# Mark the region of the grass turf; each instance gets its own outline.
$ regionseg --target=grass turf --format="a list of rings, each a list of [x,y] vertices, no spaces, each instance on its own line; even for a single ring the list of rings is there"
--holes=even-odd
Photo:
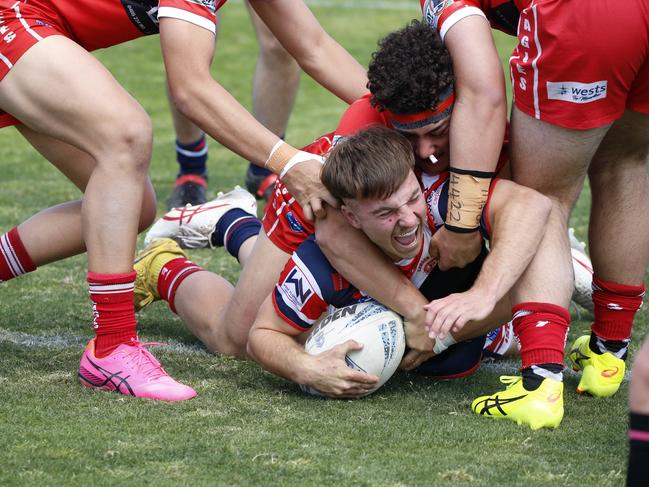
[[[82,389],[75,378],[82,346],[90,336],[91,313],[85,283],[85,258],[81,256],[44,267],[34,274],[3,284],[0,290],[0,485],[113,485],[117,484],[268,485],[572,485],[580,483],[602,486],[623,484],[626,456],[627,383],[613,399],[594,399],[575,395],[577,375],[566,373],[565,418],[559,430],[535,432],[511,423],[474,417],[468,408],[473,397],[499,389],[498,375],[516,373],[516,360],[485,367],[468,379],[437,383],[417,376],[399,374],[379,393],[360,401],[326,401],[302,396],[297,387],[260,370],[255,364],[207,355],[162,302],[139,314],[140,334],[147,340],[169,340],[176,346],[155,352],[173,376],[196,387],[199,397],[183,404],[163,404]],[[154,123],[155,135],[151,174],[162,208],[176,170],[173,148],[174,136],[164,93],[164,79],[157,38],[153,36],[96,54],[147,110]],[[0,131],[0,169],[3,173],[0,197],[0,230],[5,231],[44,207],[81,196],[77,190],[35,153],[12,129]],[[416,5],[333,2],[312,7],[324,26],[365,65],[378,38],[417,15]],[[214,70],[216,78],[248,107],[256,46],[244,6],[237,2],[224,7]],[[345,105],[304,77],[288,131],[288,141],[298,146],[333,128]],[[210,195],[242,182],[246,162],[215,144],[210,145]],[[236,262],[222,251],[192,251],[191,258],[234,282],[239,271]],[[579,237],[586,234],[589,195],[586,187],[572,218]],[[638,314],[633,351],[649,328],[649,313],[642,311]],[[570,340],[589,328],[588,316],[574,319]],[[497,34],[500,53],[506,61],[512,40]]]

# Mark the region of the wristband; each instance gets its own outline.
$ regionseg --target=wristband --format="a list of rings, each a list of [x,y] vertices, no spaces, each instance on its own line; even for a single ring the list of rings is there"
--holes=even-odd
[[[323,164],[325,159],[317,155],[298,150],[281,140],[279,140],[272,149],[269,157],[264,166],[272,171],[282,179],[291,168],[300,163],[309,160],[315,160]]]
[[[449,168],[450,175],[449,184],[448,208],[445,225],[448,230],[460,233],[476,232],[479,228],[481,216],[489,195],[489,189],[494,173],[454,168]]]
[[[268,158],[264,165],[268,169],[278,175],[282,174],[285,167],[291,159],[299,151],[280,139],[272,148]]]
[[[457,343],[453,337],[450,333],[441,339],[436,337],[433,348],[433,352],[437,355],[443,352],[451,346]]]

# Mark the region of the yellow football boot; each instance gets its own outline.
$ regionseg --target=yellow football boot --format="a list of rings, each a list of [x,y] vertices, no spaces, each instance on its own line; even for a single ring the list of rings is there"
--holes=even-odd
[[[573,370],[583,372],[579,383],[577,387],[577,393],[582,394],[586,393],[598,397],[609,397],[615,394],[619,388],[625,374],[625,363],[622,359],[615,357],[612,353],[608,352],[601,354],[597,354],[591,350],[589,345],[590,339],[590,335],[583,335],[575,340],[571,348],[569,355]]]
[[[506,389],[491,395],[478,397],[472,403],[473,412],[482,416],[501,419],[510,419],[520,425],[526,424],[534,430],[541,428],[557,428],[561,422],[564,414],[563,399],[563,383],[546,377],[536,390],[529,391],[524,388],[522,376],[501,376],[500,381],[507,385]]]
[[[158,293],[157,287],[159,274],[163,266],[173,259],[184,257],[187,258],[186,254],[175,241],[167,238],[154,239],[149,245],[139,252],[134,261],[134,268],[137,274],[135,283],[134,292],[135,310],[138,311],[149,304],[161,298]]]

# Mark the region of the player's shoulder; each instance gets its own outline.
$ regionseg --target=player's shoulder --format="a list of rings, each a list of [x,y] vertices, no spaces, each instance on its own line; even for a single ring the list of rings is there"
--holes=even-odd
[[[486,18],[485,11],[488,7],[488,1],[484,0],[420,0],[420,4],[425,21],[444,39],[446,33],[451,27],[464,18],[473,15],[480,15]]]
[[[370,99],[370,94],[368,93],[355,101],[345,110],[335,131],[335,143],[341,138],[356,134],[360,130],[375,125],[390,126],[385,115],[379,108],[372,106]]]
[[[333,291],[332,283],[332,276],[335,272],[333,268],[317,243],[313,234],[298,246],[298,247],[292,255],[281,276],[279,284],[298,294],[308,294],[309,290],[321,297],[324,301],[329,302]]]

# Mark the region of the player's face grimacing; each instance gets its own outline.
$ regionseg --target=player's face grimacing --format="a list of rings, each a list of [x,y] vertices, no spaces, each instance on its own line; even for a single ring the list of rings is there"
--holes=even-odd
[[[397,190],[386,199],[363,199],[345,200],[341,210],[352,226],[363,231],[368,237],[373,242],[395,262],[402,259],[415,257],[420,249],[423,232],[423,224],[425,217],[426,207],[422,192],[414,173],[411,170],[408,176]]]
[[[436,174],[447,170],[449,165],[449,137],[450,115],[439,121],[415,129],[399,130],[412,144],[415,155],[416,166],[423,171],[429,174]],[[433,155],[437,162],[430,160]]]

